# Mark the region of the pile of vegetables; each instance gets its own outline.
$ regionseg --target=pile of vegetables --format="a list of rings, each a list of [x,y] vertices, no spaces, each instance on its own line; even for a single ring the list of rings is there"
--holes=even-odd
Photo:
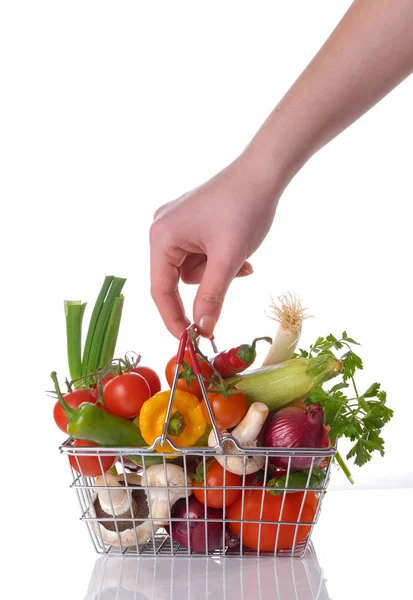
[[[124,298],[121,293],[125,279],[106,277],[92,312],[83,352],[81,331],[85,305],[77,301],[65,302],[68,359],[71,381],[66,380],[67,392],[62,394],[56,373],[52,373],[56,402],[53,413],[57,426],[72,438],[72,446],[100,446],[104,448],[146,448],[155,445],[154,453],[143,458],[132,451],[128,458],[131,473],[117,475],[116,452],[84,456],[70,454],[72,468],[85,476],[95,477],[96,493],[92,510],[107,521],[100,521],[100,533],[108,543],[127,546],[148,541],[156,528],[166,527],[172,539],[195,552],[210,552],[223,545],[243,544],[247,548],[263,551],[290,548],[308,535],[319,501],[318,489],[324,484],[329,459],[324,457],[272,455],[266,461],[265,452],[248,454],[248,448],[264,447],[268,449],[329,449],[343,436],[353,443],[346,457],[361,467],[371,459],[373,452],[385,453],[381,430],[394,414],[386,404],[386,394],[376,382],[360,394],[354,377],[364,364],[354,350],[358,343],[347,335],[319,337],[309,349],[296,352],[306,314],[296,296],[285,295],[272,305],[272,318],[279,322],[275,339],[263,337],[208,358],[201,350],[194,331],[189,331],[217,427],[223,439],[222,447],[209,457],[198,450],[202,447],[216,448],[218,443],[198,380],[191,366],[191,358],[187,350],[181,365],[167,435],[176,447],[194,448],[194,455],[184,458],[168,443],[159,443],[165,421],[170,394],[169,390],[161,391],[161,383],[156,371],[140,364],[140,355],[127,355],[120,360],[114,357]],[[120,482],[133,488],[134,518],[140,517],[139,525],[131,529],[131,521],[121,521],[115,533],[107,517],[130,518],[131,503],[120,487]],[[247,370],[256,360],[256,342],[266,342],[271,345],[262,368]],[[176,363],[175,355],[167,364],[165,373],[168,384],[172,385]],[[334,460],[353,484],[350,470],[338,451]],[[322,385],[334,378],[339,380],[326,390]],[[109,501],[106,485],[116,486]],[[270,524],[271,520],[304,525]],[[231,436],[243,450],[242,454],[227,436]]]

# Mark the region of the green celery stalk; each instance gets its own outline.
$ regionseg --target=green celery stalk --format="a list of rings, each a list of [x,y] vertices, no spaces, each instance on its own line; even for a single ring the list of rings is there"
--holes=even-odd
[[[80,378],[81,374],[81,342],[82,322],[86,304],[79,301],[65,301],[64,304],[66,321],[67,343],[67,351],[69,371],[72,379]]]
[[[103,284],[97,299],[91,316],[83,353],[82,364],[82,371],[81,375],[83,376],[87,375],[87,369],[93,337],[100,314],[109,289],[114,279],[114,276],[106,276]]]
[[[104,302],[99,315],[93,335],[88,359],[86,369],[85,375],[92,373],[99,367],[101,354],[106,332],[113,307],[116,300],[120,295],[122,289],[126,281],[126,279],[115,277],[112,282],[105,301]]]
[[[108,325],[105,334],[98,366],[100,367],[105,365],[113,359],[120,325],[122,312],[124,301],[124,296],[121,294],[115,301],[110,315]]]

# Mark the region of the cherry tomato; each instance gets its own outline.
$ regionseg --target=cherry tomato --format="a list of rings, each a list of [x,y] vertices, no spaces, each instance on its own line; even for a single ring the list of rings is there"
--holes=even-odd
[[[115,456],[101,456],[102,467],[101,468],[98,456],[86,456],[70,455],[69,459],[73,469],[82,474],[91,477],[102,476],[102,468],[104,473],[112,467],[116,459]],[[99,445],[91,441],[81,440],[74,440],[71,446],[80,447],[96,447]]]
[[[127,418],[137,417],[144,402],[151,397],[151,391],[148,383],[140,374],[128,372],[117,376],[107,383],[103,394],[104,400],[104,405],[109,412]]]
[[[298,522],[302,505],[302,510],[299,522],[305,522],[309,523],[313,521],[317,507],[317,499],[314,492],[307,492],[305,499],[302,492],[286,494],[282,514],[280,512],[283,499],[283,495],[273,495],[268,492],[264,492],[263,512],[261,518],[262,490],[258,489],[244,492],[244,510],[242,514],[242,497],[238,498],[227,510],[227,519],[266,521],[285,521]],[[287,549],[292,547],[296,529],[296,525],[281,525],[262,523],[259,547],[260,551],[274,552],[278,528],[279,529],[277,549]],[[244,523],[242,525],[242,544],[253,550],[258,550],[259,523]],[[304,540],[311,530],[310,526],[299,525],[297,529],[296,544]],[[228,522],[233,533],[241,534],[241,522]]]
[[[104,376],[101,382],[102,388],[102,392],[106,386],[107,383],[115,377],[115,374],[111,373],[108,373],[108,374]],[[93,391],[94,395],[95,393],[96,398],[98,398],[98,386],[97,383]]]
[[[201,503],[205,504],[205,487],[206,489],[206,505],[213,508],[221,508],[230,505],[238,499],[241,494],[241,489],[227,489],[233,486],[242,486],[242,480],[240,476],[232,473],[227,470],[225,477],[225,501],[224,498],[224,491],[221,489],[208,489],[224,485],[224,469],[214,458],[206,463],[207,470],[206,477],[206,481],[198,482],[194,484],[195,486],[193,492],[195,496]]]
[[[201,396],[201,389],[196,376],[193,371],[190,365],[190,356],[188,351],[185,351],[184,356],[184,364],[181,368],[179,373],[183,375],[178,380],[177,387],[183,391],[185,391],[197,396]],[[168,361],[165,372],[167,381],[170,387],[172,384],[176,364],[176,355]],[[212,375],[212,368],[198,355],[198,360],[200,367],[201,373],[206,380]]]
[[[89,402],[95,404],[97,399],[93,392],[89,390],[85,389],[78,389],[64,395],[64,399],[70,407],[75,408],[81,404],[85,402]],[[54,419],[58,427],[65,433],[67,433],[68,418],[58,400],[54,406],[53,413]]]
[[[230,393],[227,397],[219,393],[209,392],[208,397],[217,425],[219,429],[228,429],[234,427],[243,419],[246,414],[248,409],[248,405],[246,397],[242,392],[234,393],[235,394]],[[201,408],[207,423],[211,424],[206,406],[204,400],[202,400]]]
[[[161,383],[159,378],[156,372],[150,368],[145,366],[138,366],[131,369],[130,372],[138,373],[145,379],[150,387],[151,395],[152,396],[161,391]]]

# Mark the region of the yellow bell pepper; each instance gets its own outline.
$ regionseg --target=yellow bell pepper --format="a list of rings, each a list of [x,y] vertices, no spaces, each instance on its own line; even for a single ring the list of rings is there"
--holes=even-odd
[[[198,440],[203,434],[207,424],[203,415],[200,402],[197,397],[189,393],[177,389],[175,393],[169,425],[168,432],[168,436],[177,446],[188,447],[195,445]],[[156,438],[162,434],[165,419],[170,396],[170,391],[158,393],[143,403],[139,417],[139,427],[142,435],[147,444],[151,445]],[[174,452],[171,446],[167,441],[163,446],[157,445],[156,452]]]

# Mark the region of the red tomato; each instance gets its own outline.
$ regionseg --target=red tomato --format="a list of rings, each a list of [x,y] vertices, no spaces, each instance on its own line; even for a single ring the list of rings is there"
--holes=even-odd
[[[104,376],[101,383],[102,387],[102,392],[106,386],[107,383],[115,377],[115,374],[111,373],[108,373],[108,374]],[[93,391],[93,392],[97,399],[98,397],[98,385],[96,385]]]
[[[185,351],[184,356],[184,366],[180,368],[180,373],[183,376],[178,379],[177,387],[181,390],[188,392],[196,396],[201,396],[201,389],[196,376],[193,371],[190,365],[190,356],[188,351]],[[167,381],[170,387],[172,385],[176,364],[176,355],[168,361],[165,372]],[[212,368],[198,355],[198,360],[200,367],[201,373],[206,380],[212,375]]]
[[[91,477],[102,476],[102,468],[104,472],[108,471],[112,466],[116,460],[115,456],[101,456],[102,467],[101,466],[98,457],[93,455],[88,456],[70,455],[69,459],[73,469],[82,474]],[[96,447],[99,445],[91,441],[81,440],[74,440],[71,446],[80,447]]]
[[[230,505],[237,500],[241,494],[241,489],[227,489],[233,486],[242,486],[242,480],[240,476],[232,473],[227,470],[225,477],[225,505],[224,502],[224,491],[221,489],[208,489],[218,486],[224,486],[224,469],[214,458],[206,463],[207,468],[206,479],[200,483],[196,483],[193,492],[195,496],[201,503],[205,504],[205,487],[206,489],[206,505],[213,508],[221,508]]]
[[[248,406],[246,396],[241,392],[234,394],[230,394],[226,397],[219,393],[209,392],[208,397],[217,425],[219,429],[228,429],[234,427],[243,419],[247,412]],[[201,409],[207,423],[211,424],[206,406],[204,400],[202,400]]]
[[[139,413],[144,402],[151,397],[151,391],[148,383],[140,374],[128,372],[117,376],[107,383],[104,392],[104,405],[109,412],[127,418],[136,417]]]
[[[262,516],[261,518],[262,489],[244,491],[244,510],[242,514],[242,497],[238,498],[227,510],[227,519],[266,521],[286,521],[297,522],[302,506],[302,510],[299,522],[313,522],[317,506],[317,498],[314,492],[307,492],[305,499],[302,492],[286,494],[282,513],[280,516],[283,494],[275,496],[265,491]],[[296,525],[280,525],[265,523],[261,524],[260,544],[258,549],[259,523],[242,523],[242,543],[250,549],[255,550],[274,552],[278,528],[279,529],[277,549],[287,549],[292,547],[296,529]],[[310,531],[310,526],[299,525],[297,529],[296,544],[304,540]],[[236,534],[241,534],[241,522],[229,522],[231,530]]]
[[[130,371],[140,374],[147,382],[150,388],[151,392],[151,397],[160,391],[161,391],[161,383],[159,378],[156,372],[150,368],[145,366],[138,366],[131,369]]]
[[[93,392],[89,390],[85,389],[78,389],[64,395],[64,399],[70,407],[75,408],[81,404],[85,402],[89,402],[95,404],[97,399]],[[54,419],[58,427],[65,433],[67,433],[68,418],[58,400],[54,406],[53,413]]]

